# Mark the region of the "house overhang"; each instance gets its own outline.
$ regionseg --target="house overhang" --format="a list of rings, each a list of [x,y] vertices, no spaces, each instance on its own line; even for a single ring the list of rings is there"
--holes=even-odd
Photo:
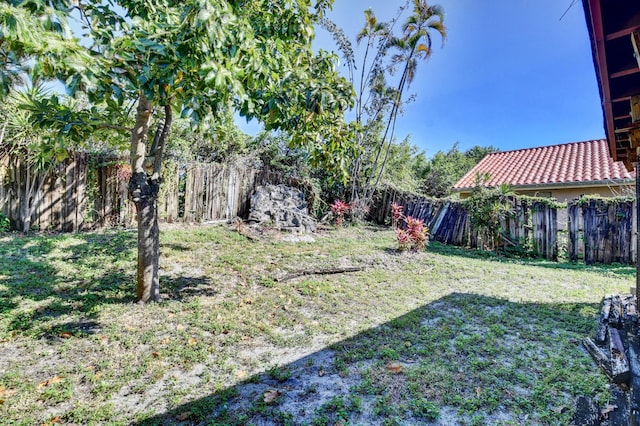
[[[594,63],[602,105],[605,129],[610,153],[614,160],[622,161],[628,170],[632,170],[638,157],[637,150],[640,146],[640,56],[637,51],[640,47],[640,2],[624,0],[582,0],[591,44]]]

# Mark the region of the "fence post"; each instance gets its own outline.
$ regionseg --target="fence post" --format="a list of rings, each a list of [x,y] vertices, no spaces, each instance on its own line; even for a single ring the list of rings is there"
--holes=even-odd
[[[574,262],[578,260],[579,246],[579,224],[578,211],[579,213],[578,205],[574,200],[567,205],[568,213],[569,243],[568,245],[569,257],[570,261]]]

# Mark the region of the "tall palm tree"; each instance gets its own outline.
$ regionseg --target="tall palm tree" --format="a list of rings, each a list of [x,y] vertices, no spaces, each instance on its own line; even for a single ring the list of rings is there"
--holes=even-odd
[[[367,186],[369,190],[367,198],[371,197],[375,188],[379,182],[387,162],[390,148],[394,137],[396,121],[402,102],[402,96],[415,77],[419,60],[426,60],[431,56],[433,40],[432,33],[437,32],[444,43],[446,36],[446,29],[444,25],[444,11],[440,5],[429,5],[427,0],[413,0],[413,12],[407,19],[403,25],[403,36],[389,39],[390,46],[400,51],[393,58],[392,65],[403,65],[403,72],[396,88],[387,126],[374,162]],[[378,165],[380,154],[384,149],[385,142],[387,144],[383,161],[378,171]],[[372,180],[377,171],[376,183],[371,185]]]
[[[387,40],[391,36],[390,25],[386,23],[378,21],[372,9],[367,9],[365,12],[365,25],[357,35],[356,40],[358,46],[366,38],[366,45],[361,68],[361,72],[355,108],[356,121],[362,128],[363,122],[363,118],[368,101],[365,97],[367,86],[373,93],[385,89],[380,87],[385,85],[382,62],[385,56],[388,43]],[[357,157],[354,163],[351,173],[352,180],[351,197],[352,201],[357,200],[360,175],[361,157]],[[364,128],[362,131],[358,131],[356,135],[356,142],[358,146],[362,146],[368,129]],[[383,44],[383,48],[378,49],[370,65],[368,64],[369,54],[376,42]],[[370,124],[376,121],[383,108],[381,108],[370,114]]]

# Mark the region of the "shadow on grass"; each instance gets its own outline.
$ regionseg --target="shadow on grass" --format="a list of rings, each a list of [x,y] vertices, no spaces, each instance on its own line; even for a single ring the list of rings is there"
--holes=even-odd
[[[128,262],[135,244],[130,235],[123,233],[89,234],[35,236],[18,236],[3,244],[0,251],[0,316],[6,320],[3,332],[36,333],[48,338],[64,331],[90,333],[100,327],[94,320],[97,306],[107,304],[133,302],[134,293],[131,285],[133,271],[112,266]],[[67,315],[76,318],[67,320]]]
[[[601,264],[591,265],[586,265],[582,263],[563,260],[555,262],[548,260],[530,257],[510,257],[492,252],[466,248],[443,244],[439,242],[430,242],[427,250],[444,256],[461,257],[472,259],[478,259],[505,263],[522,264],[552,269],[565,270],[577,270],[606,273],[627,277],[636,275],[636,270],[635,265],[614,264],[608,265]]]
[[[162,299],[165,300],[169,299],[172,300],[184,301],[199,296],[214,296],[219,294],[219,290],[214,285],[212,280],[207,277],[194,277],[184,276],[182,277],[169,278],[167,277],[161,277]]]
[[[580,339],[592,331],[598,306],[590,304],[541,304],[519,303],[473,294],[454,293],[326,348],[219,390],[203,398],[182,404],[163,414],[138,421],[136,425],[262,425],[411,424],[569,424],[575,398],[581,395],[597,396],[606,393],[606,381],[579,345]]]
[[[108,232],[106,233],[67,234],[32,236],[16,236],[0,244],[0,333],[21,333],[38,335],[47,338],[53,338],[64,332],[76,334],[92,334],[101,328],[96,319],[100,305],[134,303],[136,295],[135,284],[136,235],[129,232]],[[216,292],[207,278],[172,277],[161,277],[162,293],[170,299],[181,299],[194,296],[211,294]]]

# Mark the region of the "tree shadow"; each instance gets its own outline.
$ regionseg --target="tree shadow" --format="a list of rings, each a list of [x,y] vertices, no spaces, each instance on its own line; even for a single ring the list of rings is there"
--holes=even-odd
[[[215,286],[213,281],[209,278],[204,276],[200,277],[181,276],[179,277],[161,277],[162,299],[167,300],[185,301],[194,297],[203,296],[211,297],[219,294],[219,289]]]
[[[50,339],[63,333],[92,333],[100,327],[96,319],[99,305],[132,303],[136,300],[135,279],[136,238],[134,233],[121,232],[58,234],[32,236],[16,236],[3,243],[0,248],[0,332],[36,334]],[[180,300],[196,296],[214,295],[218,292],[207,277],[160,277],[163,296],[169,299]],[[64,323],[60,320],[68,316],[77,318]],[[179,246],[171,245],[174,250]]]
[[[168,248],[175,251],[180,252],[192,251],[192,248],[188,246],[183,244],[171,243],[163,243],[162,246],[164,248]]]
[[[165,413],[137,421],[134,425],[285,425],[308,424],[317,425],[354,424],[469,424],[473,422],[485,424],[569,424],[573,401],[578,396],[605,390],[605,380],[598,381],[600,373],[578,342],[594,329],[597,306],[592,304],[549,304],[519,303],[473,294],[453,293],[401,316],[289,363],[271,368],[202,398],[179,405]]]
[[[136,299],[132,287],[133,271],[124,266],[130,259],[135,243],[128,235],[120,233],[97,234],[53,235],[16,237],[0,246],[0,317],[5,319],[3,332],[36,333],[48,338],[65,331],[91,333],[99,327],[95,320],[98,305],[130,303]],[[64,323],[59,321],[66,316],[78,318]]]
[[[544,268],[562,270],[579,270],[597,272],[619,275],[626,277],[635,276],[636,272],[635,265],[627,265],[616,263],[609,265],[602,264],[588,265],[582,263],[566,261],[554,261],[532,257],[520,256],[522,257],[508,256],[478,249],[471,249],[448,245],[436,241],[430,242],[427,250],[441,255],[453,257],[459,257],[504,263],[519,264]]]

